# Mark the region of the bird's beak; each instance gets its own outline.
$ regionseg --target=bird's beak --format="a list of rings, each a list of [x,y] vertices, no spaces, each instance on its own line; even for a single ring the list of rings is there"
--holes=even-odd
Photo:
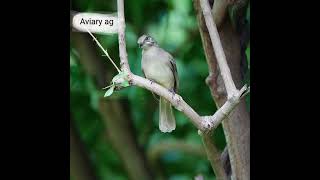
[[[140,44],[139,42],[139,48],[143,47],[142,46],[141,42]]]

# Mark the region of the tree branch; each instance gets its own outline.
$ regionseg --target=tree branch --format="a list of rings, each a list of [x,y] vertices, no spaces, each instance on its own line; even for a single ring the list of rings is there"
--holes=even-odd
[[[215,23],[217,28],[219,28],[223,22],[225,18],[227,13],[227,9],[228,5],[232,4],[233,2],[233,0],[214,0],[214,1],[212,9],[213,19]]]
[[[215,145],[216,144],[213,144],[210,134],[201,134],[203,143],[204,144],[207,155],[208,158],[210,162],[214,172],[217,180],[227,180],[227,175],[224,169],[222,162],[220,158],[220,154],[221,154]]]
[[[178,94],[172,95],[168,90],[161,86],[156,83],[152,83],[148,80],[139,76],[132,74],[129,67],[126,50],[125,35],[124,5],[122,0],[118,0],[118,12],[119,24],[118,28],[119,43],[119,47],[121,67],[123,71],[128,73],[127,79],[131,85],[135,85],[146,89],[158,95],[163,97],[167,100],[178,110],[183,112],[191,121],[198,129],[204,132],[209,132],[217,127],[221,121],[227,117],[228,115],[240,101],[240,100],[246,93],[247,89],[245,85],[239,92],[236,88],[231,76],[230,70],[227,63],[221,44],[218,33],[212,18],[210,8],[207,14],[209,14],[211,18],[211,23],[207,20],[211,29],[213,28],[213,34],[211,31],[211,40],[217,40],[212,43],[215,52],[220,55],[216,55],[217,59],[219,57],[218,63],[221,70],[221,74],[227,88],[228,95],[228,99],[222,107],[212,116],[199,116]],[[214,149],[215,147],[212,143],[210,147],[209,138],[205,138],[203,143],[207,144],[206,148],[209,148],[205,151],[208,153],[208,156],[211,162],[219,162],[221,158],[210,158],[211,157],[221,156]],[[216,171],[219,176],[222,172],[223,174],[221,163],[215,163],[215,166],[212,167],[217,169]],[[222,179],[227,176],[224,174],[217,177]],[[204,5],[208,5],[207,3]]]
[[[119,46],[121,69],[128,74],[125,78],[131,85],[135,85],[146,89],[158,95],[163,97],[167,100],[178,110],[183,112],[200,131],[204,132],[204,142],[208,156],[211,162],[215,162],[213,168],[218,168],[216,171],[218,175],[222,173],[219,178],[224,180],[226,176],[221,163],[220,158],[215,158],[220,154],[214,149],[215,147],[210,140],[209,132],[217,127],[221,121],[227,117],[228,115],[235,107],[239,103],[241,98],[245,96],[249,91],[246,86],[243,87],[239,90],[237,90],[232,78],[220,40],[215,23],[213,21],[212,15],[207,1],[203,0],[201,2],[201,6],[204,10],[203,12],[210,36],[212,44],[218,63],[220,70],[228,95],[227,100],[223,106],[217,110],[213,116],[200,116],[177,94],[173,94],[163,87],[146,79],[131,73],[127,57],[125,38],[125,30],[124,7],[123,0],[118,0],[118,13],[119,23],[118,28]]]
[[[210,116],[200,116],[185,102],[181,96],[177,94],[173,94],[167,89],[156,83],[152,83],[148,79],[132,74],[129,65],[126,51],[125,34],[125,30],[124,7],[123,0],[118,0],[118,16],[119,20],[118,29],[119,45],[120,61],[121,69],[128,74],[125,80],[129,81],[130,85],[135,85],[147,89],[152,92],[158,95],[163,97],[167,100],[178,110],[184,113],[199,130],[206,132],[208,132],[216,128],[221,122],[232,110],[239,102],[240,98],[243,98],[244,93],[247,89],[245,85],[239,92],[235,87],[232,91],[228,100],[214,115]],[[222,68],[228,69],[228,65],[225,63]],[[227,82],[232,82],[233,83],[232,79],[227,74],[226,78],[232,80]]]
[[[131,72],[127,58],[128,55],[127,55],[125,39],[125,23],[124,8],[124,4],[123,0],[117,0],[118,16],[118,32],[119,48],[120,64],[122,71],[127,72],[125,73],[130,74]]]
[[[231,170],[230,159],[228,151],[228,149],[226,146],[223,151],[220,156],[221,162],[225,172],[226,172],[227,176],[231,176]]]
[[[217,60],[220,70],[226,89],[228,96],[228,100],[232,96],[237,93],[237,89],[232,78],[230,70],[226,60],[226,57],[224,52],[222,46],[218,32],[216,25],[213,19],[209,4],[207,0],[200,0],[200,4],[209,33],[212,44]]]
[[[244,100],[241,100],[237,107],[232,112],[222,123],[227,143],[227,151],[223,154],[229,156],[232,172],[232,176],[236,179],[250,179],[250,118]],[[203,46],[209,69],[209,75],[205,81],[210,89],[211,94],[218,108],[222,107],[227,100],[227,94],[223,79],[219,73],[219,69],[214,49],[213,49],[209,31],[204,19],[203,12],[200,7],[200,0],[194,0],[194,6],[196,13]],[[240,88],[242,83],[240,68],[241,52],[239,35],[234,30],[228,13],[226,13],[226,17],[218,29],[222,44],[232,75],[236,87]],[[217,12],[212,11],[213,19]],[[236,7],[236,4],[232,5]],[[227,161],[226,164],[230,164]]]
[[[156,94],[163,97],[169,101],[176,109],[184,113],[191,121],[197,128],[203,131],[206,131],[207,126],[204,125],[201,117],[183,100],[181,96],[177,94],[173,94],[170,92],[165,88],[158,84],[154,82],[152,84],[150,80],[149,80],[133,74],[132,74],[128,77],[130,84],[138,86],[148,90],[155,93]]]

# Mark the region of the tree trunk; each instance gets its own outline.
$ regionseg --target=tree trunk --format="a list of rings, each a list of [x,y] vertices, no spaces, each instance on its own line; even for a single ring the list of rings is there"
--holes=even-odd
[[[250,180],[250,117],[245,104],[245,100],[243,99],[230,114],[229,117],[222,122],[223,127],[226,138],[232,173],[232,179],[243,180]],[[200,7],[199,0],[194,0],[194,7],[196,11],[199,29],[205,54],[209,69],[209,75],[206,81],[210,89],[213,98],[218,108],[222,106],[226,101],[227,95],[219,70],[208,31]],[[224,20],[218,28],[221,41],[232,76],[233,79],[237,88],[242,88],[242,83],[240,67],[241,56],[240,39],[238,35],[233,28],[229,16],[227,15]]]

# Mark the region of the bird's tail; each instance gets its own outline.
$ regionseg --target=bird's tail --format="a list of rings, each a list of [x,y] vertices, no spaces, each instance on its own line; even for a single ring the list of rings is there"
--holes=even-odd
[[[175,118],[173,114],[171,105],[168,101],[161,97],[160,96],[159,109],[159,128],[161,132],[169,132],[173,131],[176,127],[176,125]]]

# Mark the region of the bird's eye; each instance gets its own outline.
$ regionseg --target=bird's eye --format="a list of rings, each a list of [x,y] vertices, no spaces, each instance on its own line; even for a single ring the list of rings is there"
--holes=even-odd
[[[151,38],[150,37],[146,37],[146,40],[150,40]]]

